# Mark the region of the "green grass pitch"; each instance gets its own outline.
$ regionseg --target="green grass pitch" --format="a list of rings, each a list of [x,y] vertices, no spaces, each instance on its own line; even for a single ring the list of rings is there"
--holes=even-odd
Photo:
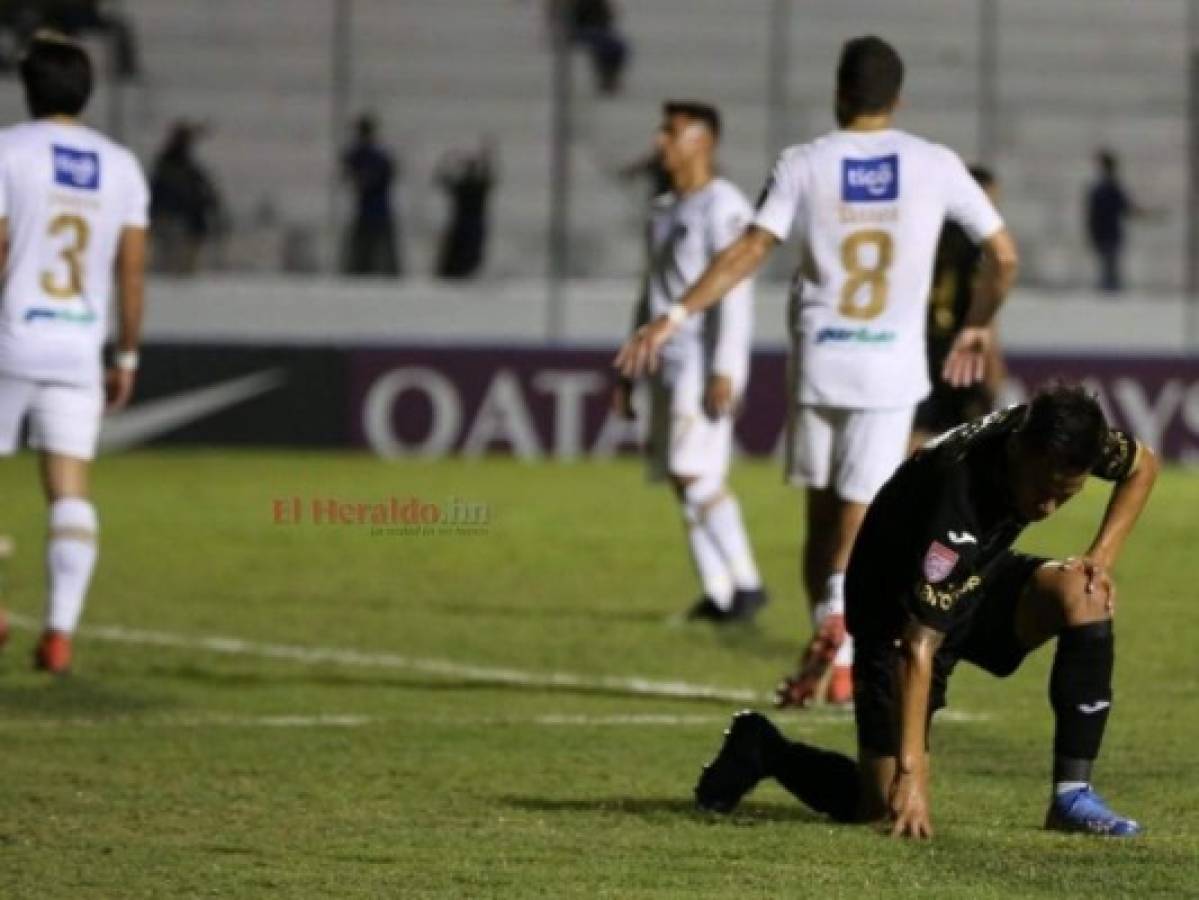
[[[636,463],[527,466],[512,462],[387,463],[361,456],[254,452],[161,452],[104,458],[94,472],[104,543],[72,677],[56,680],[29,671],[29,656],[41,607],[44,516],[30,456],[0,464],[0,530],[15,537],[18,551],[5,570],[4,604],[22,619],[0,660],[0,722],[4,764],[0,787],[0,897],[346,896],[463,897],[1199,897],[1199,621],[1194,556],[1199,477],[1167,470],[1119,568],[1117,698],[1097,776],[1102,793],[1150,829],[1143,839],[1122,843],[1042,832],[1052,725],[1045,693],[1050,652],[1044,649],[1005,683],[963,666],[952,683],[951,707],[967,715],[934,728],[933,842],[893,842],[866,828],[839,827],[810,814],[775,786],[763,786],[729,819],[692,812],[690,788],[737,702],[632,694],[630,677],[766,692],[795,658],[805,628],[796,576],[801,500],[769,463],[741,464],[734,476],[774,601],[756,626],[719,631],[674,620],[696,594],[668,491],[644,485]],[[485,503],[487,528],[431,534],[347,524],[275,523],[274,500],[312,501],[383,502]],[[1052,521],[1028,532],[1023,547],[1060,555],[1084,549],[1105,498],[1097,483]],[[847,751],[854,745],[850,718],[819,711],[779,717],[786,733]]]

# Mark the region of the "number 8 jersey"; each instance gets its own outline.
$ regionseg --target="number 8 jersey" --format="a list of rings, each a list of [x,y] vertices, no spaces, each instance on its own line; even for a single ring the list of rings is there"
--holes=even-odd
[[[956,220],[975,242],[987,239],[1004,226],[993,205],[953,151],[899,130],[863,132],[835,131],[812,142],[788,148],[780,156],[760,197],[754,224],[785,241],[793,228],[800,232],[801,260],[793,282],[791,326],[795,344],[799,403],[853,409],[887,409],[913,405],[929,393],[925,343],[926,308],[938,238],[945,218]]]
[[[131,152],[89,127],[39,121],[0,129],[0,216],[8,223],[8,252],[0,304],[0,371],[29,380],[89,385],[100,381],[100,347],[106,335],[106,321],[120,236],[124,227],[147,228],[149,193],[140,165]]]

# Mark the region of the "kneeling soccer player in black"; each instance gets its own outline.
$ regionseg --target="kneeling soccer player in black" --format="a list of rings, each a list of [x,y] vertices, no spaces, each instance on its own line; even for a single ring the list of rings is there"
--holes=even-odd
[[[944,706],[947,680],[962,658],[1001,678],[1013,673],[1028,653],[1055,636],[1057,640],[1049,691],[1055,718],[1053,792],[1045,824],[1049,828],[1124,836],[1139,834],[1141,825],[1110,810],[1089,783],[1112,702],[1114,584],[1109,572],[1146,502],[1158,471],[1154,454],[1127,434],[1108,427],[1095,400],[1081,388],[1057,385],[1039,392],[1030,403],[1002,410],[946,433],[904,463],[872,502],[853,550],[846,581],[847,622],[857,644],[854,675],[859,761],[784,738],[765,716],[749,711],[736,715],[718,755],[704,770],[695,789],[697,804],[712,811],[729,812],[759,780],[772,776],[805,804],[838,820],[852,822],[890,820],[893,835],[929,837],[932,833],[928,793],[928,731],[933,712]],[[1116,483],[1098,533],[1083,556],[1054,562],[1009,549],[1027,524],[1046,518],[1081,490],[1089,474]]]

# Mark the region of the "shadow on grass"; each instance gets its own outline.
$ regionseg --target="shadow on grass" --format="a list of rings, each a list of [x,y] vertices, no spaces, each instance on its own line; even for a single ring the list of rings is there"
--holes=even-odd
[[[210,669],[195,665],[153,666],[144,671],[150,678],[189,682],[213,688],[242,689],[257,687],[267,688],[300,685],[338,689],[342,688],[400,690],[457,694],[488,692],[507,692],[529,694],[553,694],[661,702],[667,700],[718,707],[727,710],[732,706],[746,706],[750,700],[734,702],[724,697],[681,696],[667,692],[632,693],[627,688],[590,685],[543,683],[528,683],[481,677],[475,679],[427,678],[403,675],[362,675],[333,671],[299,671],[284,673],[242,669]]]
[[[59,677],[49,676],[28,676],[38,680],[17,684],[0,684],[0,716],[16,716],[35,719],[83,716],[94,719],[121,717],[175,705],[171,700],[114,689],[109,685],[76,675]]]
[[[659,818],[663,816],[680,816],[698,821],[725,822],[740,824],[755,822],[819,822],[827,825],[828,820],[812,813],[797,804],[776,804],[751,801],[742,803],[733,814],[721,815],[699,810],[691,800],[678,798],[618,797],[579,799],[566,799],[506,796],[498,799],[505,806],[529,812],[546,813],[616,813],[645,818]]]

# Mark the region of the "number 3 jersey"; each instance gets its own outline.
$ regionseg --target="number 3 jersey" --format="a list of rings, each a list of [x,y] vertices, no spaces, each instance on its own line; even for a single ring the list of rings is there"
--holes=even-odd
[[[118,246],[123,229],[147,227],[149,194],[142,168],[131,152],[89,127],[40,121],[0,129],[0,217],[8,221],[8,251],[0,304],[0,371],[29,380],[91,385],[100,379],[100,347],[106,335],[106,323]]]
[[[996,209],[953,151],[896,129],[867,132],[835,131],[807,144],[790,147],[781,154],[760,197],[754,223],[784,241],[793,229],[799,231],[802,258],[793,283],[791,325],[796,351],[799,403],[853,409],[883,409],[914,405],[929,392],[925,342],[927,303],[937,241],[945,219],[956,221],[977,244],[1004,227]]]

